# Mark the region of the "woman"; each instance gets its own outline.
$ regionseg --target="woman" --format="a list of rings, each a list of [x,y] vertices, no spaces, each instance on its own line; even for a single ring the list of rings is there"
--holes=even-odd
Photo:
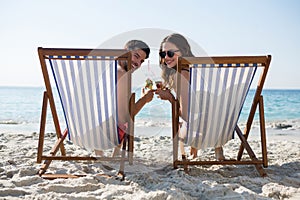
[[[160,57],[160,63],[162,70],[163,86],[168,87],[176,93],[175,88],[175,78],[177,62],[177,58],[181,56],[191,57],[194,56],[191,51],[190,46],[186,38],[179,34],[171,34],[163,39],[161,43],[159,51]],[[181,74],[181,83],[180,100],[179,105],[180,107],[179,114],[183,121],[180,125],[179,129],[180,145],[181,152],[184,157],[186,156],[185,154],[183,142],[182,141],[186,135],[186,122],[188,119],[188,107],[189,85],[189,69],[182,69]],[[162,100],[168,100],[172,103],[175,99],[170,90],[169,89],[165,90],[157,90],[156,93]],[[216,147],[215,150],[217,160],[225,160],[222,147]],[[197,149],[191,147],[191,151],[190,153],[193,158],[197,158]]]

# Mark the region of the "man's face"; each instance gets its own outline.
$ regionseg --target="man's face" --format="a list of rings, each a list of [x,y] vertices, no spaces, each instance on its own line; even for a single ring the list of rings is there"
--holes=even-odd
[[[133,50],[131,51],[132,55],[132,70],[134,71],[139,68],[146,58],[146,54],[143,50],[139,49],[135,49],[137,50]]]

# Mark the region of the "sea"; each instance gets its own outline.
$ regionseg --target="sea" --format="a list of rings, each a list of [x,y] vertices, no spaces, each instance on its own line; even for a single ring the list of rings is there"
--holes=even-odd
[[[16,87],[0,86],[0,133],[28,133],[39,132],[40,126],[42,103],[44,87]],[[264,89],[262,93],[264,98],[264,106],[266,127],[271,130],[279,130],[292,131],[300,135],[300,90]],[[161,129],[170,130],[171,126],[171,107],[169,103],[154,96],[153,100],[149,103],[145,105],[135,118],[135,128],[137,128],[136,135],[143,135],[143,128],[151,128],[160,132],[165,135],[167,133]],[[250,90],[239,119],[239,125],[244,126],[246,122],[251,104],[252,98],[254,94],[254,90]],[[46,126],[46,132],[55,132],[54,126],[50,110],[48,108]],[[59,102],[56,102],[61,127],[65,125],[62,109],[58,106]],[[259,128],[258,118],[258,114],[256,114],[253,124],[254,127]],[[140,97],[141,88],[135,88],[133,92],[136,92],[136,100]]]

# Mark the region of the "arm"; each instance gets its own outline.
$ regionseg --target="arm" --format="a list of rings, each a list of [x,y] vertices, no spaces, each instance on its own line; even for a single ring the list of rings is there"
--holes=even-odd
[[[181,89],[180,93],[179,110],[179,116],[183,117],[184,120],[187,120],[187,112],[188,104],[189,86],[189,72],[187,71],[182,71],[181,74]],[[176,99],[169,89],[164,89],[166,90],[158,90],[154,93],[158,95],[159,99],[160,98],[163,100],[168,100],[172,105],[176,100]]]
[[[164,89],[166,90],[158,90],[154,93],[158,95],[158,97],[162,99],[163,100],[168,100],[171,104],[175,103],[176,99],[169,89]],[[180,105],[179,112],[179,116],[181,116],[181,107]]]
[[[180,99],[180,103],[179,101],[180,107],[180,115],[186,122],[188,119],[188,113],[189,95],[189,85],[190,87],[189,78],[189,72],[187,71],[182,71],[181,74],[181,82]]]
[[[135,105],[134,113],[132,114],[136,115],[143,107],[146,103],[150,102],[153,98],[153,91],[151,90],[149,91],[136,102]]]
[[[157,94],[159,98],[163,100],[167,100],[171,103],[173,103],[175,101],[175,97],[174,96],[169,89],[164,89],[166,90],[158,90],[154,93]]]
[[[130,96],[128,96],[128,89],[129,91],[128,84],[128,77],[126,71],[125,71],[120,68],[119,67],[118,72],[117,93],[118,97],[117,99],[118,117],[118,123],[123,124],[129,121],[130,118],[128,112],[129,114],[129,100]]]

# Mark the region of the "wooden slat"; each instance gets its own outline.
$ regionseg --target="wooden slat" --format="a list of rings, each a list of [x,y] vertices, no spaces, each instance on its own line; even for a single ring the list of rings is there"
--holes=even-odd
[[[109,54],[110,56],[123,57],[128,57],[128,54],[130,54],[130,51],[118,49],[78,49],[58,48],[45,48],[39,47],[38,50],[45,56],[53,55],[58,56],[67,56],[65,55],[72,56],[106,56]]]
[[[179,138],[178,133],[179,125],[178,120],[179,122],[179,116],[178,112],[179,108],[179,103],[177,99],[176,100],[172,102],[172,120],[172,130],[173,148],[173,159],[174,161],[177,160],[178,158],[178,144]],[[174,162],[173,165],[174,168],[177,168],[177,166]]]
[[[236,132],[240,139],[242,143],[242,145],[246,150],[251,159],[251,160],[255,166],[257,170],[262,177],[266,176],[266,172],[264,170],[261,165],[262,163],[262,160],[261,163],[261,164],[258,164],[254,163],[261,160],[259,160],[258,160],[255,154],[247,141],[247,140],[244,136],[242,132],[239,128],[240,127],[236,126]]]
[[[46,89],[51,111],[55,129],[56,131],[57,138],[61,138],[61,131],[59,123],[58,115],[56,109],[51,85],[49,75],[47,68],[46,62],[44,58],[43,50],[42,48],[38,48],[38,52],[41,66],[44,80]],[[60,148],[62,155],[65,155],[65,149],[63,145],[61,145]]]
[[[221,57],[190,57],[178,58],[181,59],[181,63],[182,65],[197,64],[215,64],[234,63],[261,63],[265,65],[268,63],[268,57],[270,56],[225,56]]]
[[[46,90],[43,95],[42,113],[41,114],[40,130],[39,137],[38,149],[37,158],[37,163],[41,163],[42,161],[43,148],[44,142],[45,127],[46,123],[46,116],[47,112],[48,98]]]
[[[231,160],[217,161],[217,160],[197,161],[185,160],[187,161],[176,161],[176,164],[179,165],[251,165],[262,164],[264,163],[260,160],[253,161],[249,160],[240,161],[236,160]]]
[[[50,154],[55,157],[55,155],[59,149],[63,144],[63,142],[67,135],[67,130],[66,130],[61,138],[58,139],[52,149],[51,148]],[[44,173],[45,173],[45,172],[48,168],[52,161],[51,159],[44,159],[44,156],[42,156],[42,160],[45,160],[39,171],[39,173],[40,175]]]
[[[121,159],[121,157],[99,157],[83,156],[42,156],[42,159],[45,160],[62,160],[67,161],[67,160],[84,161],[90,160],[93,161],[120,161]],[[129,159],[125,159],[126,161]]]
[[[132,93],[131,98],[130,96],[129,106],[129,110],[131,118],[130,122],[129,123],[129,132],[130,134],[128,136],[128,152],[129,164],[132,165],[133,163],[134,144],[134,126],[135,112],[136,114],[135,107],[135,93]]]
[[[261,122],[260,124],[261,140],[262,155],[263,165],[264,167],[268,167],[267,151],[266,140],[266,134],[265,125],[264,110],[263,97],[262,95],[259,101],[260,121]]]
[[[61,178],[60,179],[76,178],[83,177],[87,175],[79,175],[63,174],[43,174],[39,177],[41,177],[45,179],[52,180]]]

